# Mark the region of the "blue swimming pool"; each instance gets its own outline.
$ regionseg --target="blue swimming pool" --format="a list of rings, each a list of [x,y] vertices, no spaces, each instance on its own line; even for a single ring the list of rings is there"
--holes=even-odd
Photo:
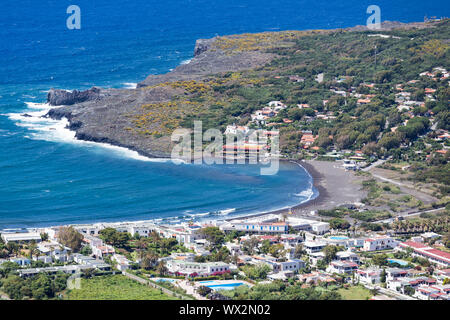
[[[333,236],[329,237],[329,239],[336,240],[345,240],[349,239],[348,237],[344,236]]]
[[[388,259],[387,261],[390,263],[396,263],[402,266],[407,266],[408,264],[408,262],[403,260],[395,259]]]
[[[234,283],[216,284],[205,285],[208,287],[214,290],[232,290],[239,286],[244,285],[244,283],[236,282]]]
[[[176,279],[165,278],[161,278],[155,281],[160,282],[169,282],[171,283],[175,282]]]

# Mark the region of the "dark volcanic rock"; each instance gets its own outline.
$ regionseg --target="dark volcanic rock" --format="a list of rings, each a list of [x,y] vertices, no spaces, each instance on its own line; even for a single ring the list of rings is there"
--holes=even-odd
[[[99,99],[101,91],[99,88],[94,87],[90,89],[83,91],[73,90],[72,92],[64,90],[58,89],[54,89],[52,88],[49,92],[47,97],[47,101],[50,105],[54,106],[65,105],[72,105],[78,103]]]

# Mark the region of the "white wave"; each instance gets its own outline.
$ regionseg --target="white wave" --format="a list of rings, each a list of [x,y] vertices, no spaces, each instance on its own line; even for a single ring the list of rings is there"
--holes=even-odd
[[[185,60],[184,60],[179,64],[184,65],[188,64],[193,60],[191,59],[187,59]]]
[[[174,160],[166,158],[151,158],[141,155],[137,152],[123,147],[115,146],[110,144],[79,140],[75,136],[75,131],[68,130],[69,121],[65,118],[58,120],[42,117],[46,115],[51,108],[57,108],[46,103],[42,103],[26,102],[28,109],[20,113],[12,113],[6,114],[10,120],[14,121],[17,126],[24,127],[31,131],[32,131],[28,137],[35,140],[43,140],[47,141],[69,143],[84,146],[96,147],[108,150],[119,156],[141,161],[154,162],[167,162],[172,161],[177,164],[186,163],[184,160]]]
[[[137,83],[130,83],[126,82],[128,83],[123,83],[124,87],[124,88],[129,89],[136,89],[137,87]]]
[[[33,109],[37,109],[48,110],[53,107],[51,106],[47,103],[41,103],[29,102],[25,102],[28,108]]]
[[[206,216],[210,215],[210,212],[208,212],[206,213],[190,214],[188,214],[188,216],[193,217],[199,217]]]
[[[220,215],[227,215],[235,211],[237,209],[235,208],[230,208],[232,209],[227,209],[219,211],[217,214]]]

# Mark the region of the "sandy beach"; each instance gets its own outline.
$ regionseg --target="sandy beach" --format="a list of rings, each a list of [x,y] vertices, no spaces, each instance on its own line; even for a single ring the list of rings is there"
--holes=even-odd
[[[357,175],[352,171],[346,171],[342,166],[340,162],[335,162],[311,160],[296,161],[309,172],[313,179],[314,187],[318,190],[319,194],[316,198],[291,208],[293,214],[300,216],[307,216],[310,218],[318,217],[310,215],[311,211],[330,209],[340,205],[359,202],[366,196],[366,192],[362,188],[361,182],[363,178]],[[283,209],[270,212],[276,214],[288,213],[289,209]]]

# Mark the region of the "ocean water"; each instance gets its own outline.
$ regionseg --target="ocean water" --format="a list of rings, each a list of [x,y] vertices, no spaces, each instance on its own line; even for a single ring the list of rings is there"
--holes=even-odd
[[[144,0],[125,1],[103,0],[57,0],[45,1],[20,0],[1,2],[0,7],[0,227],[27,227],[81,222],[171,218],[178,221],[186,218],[253,213],[295,205],[317,195],[308,173],[296,164],[287,163],[282,165],[278,174],[273,176],[260,176],[258,166],[198,166],[158,161],[149,161],[133,152],[73,140],[73,134],[64,128],[64,123],[38,119],[49,108],[44,104],[49,88],[73,89],[85,89],[94,85],[103,87],[130,88],[150,74],[164,73],[191,59],[196,39],[236,33],[302,29],[326,29],[364,24],[368,16],[366,9],[371,3],[380,6],[382,20],[421,21],[424,16],[450,16],[449,1],[376,1],[330,1],[292,0],[276,1],[214,0],[170,0],[166,1]],[[66,28],[67,7],[74,4],[81,8],[81,30],[70,30]],[[23,112],[33,117],[22,117]]]

